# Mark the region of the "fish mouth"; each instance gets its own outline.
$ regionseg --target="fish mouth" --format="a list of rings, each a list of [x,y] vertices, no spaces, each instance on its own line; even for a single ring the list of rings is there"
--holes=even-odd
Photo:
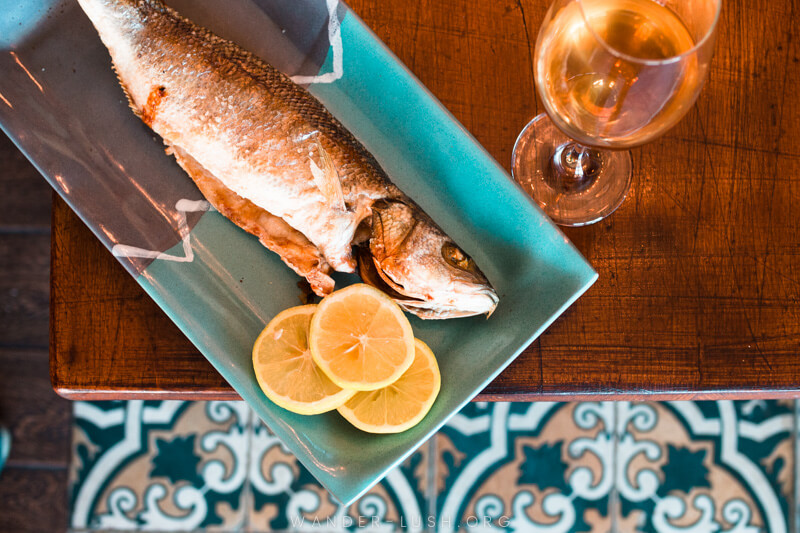
[[[493,313],[500,299],[492,288],[479,289],[467,297],[471,304],[467,309],[409,296],[400,292],[401,287],[394,282],[389,282],[386,275],[380,271],[367,246],[354,246],[360,277],[362,281],[382,291],[394,300],[403,309],[423,319],[438,319],[461,318],[485,314],[487,318]]]
[[[496,308],[499,303],[499,297],[493,288],[486,288],[478,290],[476,294],[489,299],[491,303],[487,311],[478,314],[485,313],[487,319],[493,314]]]
[[[491,316],[496,308],[498,300],[496,295],[485,294],[490,299],[484,302],[484,304],[480,310],[476,309],[469,310],[461,309],[450,306],[444,306],[438,305],[434,302],[425,302],[420,306],[414,301],[397,302],[401,308],[420,317],[420,318],[429,320],[436,319],[465,318],[485,314],[487,319]]]

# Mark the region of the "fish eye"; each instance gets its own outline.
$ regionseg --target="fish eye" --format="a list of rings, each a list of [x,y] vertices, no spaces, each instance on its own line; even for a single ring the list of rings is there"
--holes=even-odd
[[[475,268],[473,260],[467,255],[457,246],[451,242],[447,242],[443,244],[441,251],[443,259],[452,266],[459,269],[467,271],[471,271]]]

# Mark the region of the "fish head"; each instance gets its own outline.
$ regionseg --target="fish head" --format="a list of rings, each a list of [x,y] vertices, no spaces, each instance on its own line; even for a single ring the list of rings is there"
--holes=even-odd
[[[423,318],[432,319],[463,317],[484,314],[491,315],[499,300],[494,289],[472,259],[419,208],[399,200],[384,200],[373,203],[369,244],[358,249],[359,271],[363,280],[389,294],[402,308]]]

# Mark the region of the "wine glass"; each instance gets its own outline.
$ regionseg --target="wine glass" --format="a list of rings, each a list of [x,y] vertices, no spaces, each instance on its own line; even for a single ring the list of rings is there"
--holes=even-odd
[[[643,144],[664,133],[681,119],[695,101],[705,79],[713,52],[721,0],[555,0],[548,10],[537,40],[535,58],[535,82],[546,112],[533,119],[519,135],[513,151],[512,172],[515,179],[539,204],[557,224],[572,226],[591,224],[611,214],[623,201],[629,187],[632,166],[629,148]]]

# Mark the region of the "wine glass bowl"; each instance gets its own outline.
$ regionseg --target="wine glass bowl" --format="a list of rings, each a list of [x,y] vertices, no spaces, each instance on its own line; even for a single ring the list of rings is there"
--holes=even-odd
[[[721,0],[556,0],[549,9],[537,39],[534,70],[537,90],[548,116],[540,115],[523,130],[515,146],[512,167],[515,179],[531,194],[556,222],[567,225],[580,225],[594,222],[610,214],[623,201],[630,180],[631,162],[629,153],[609,150],[623,150],[649,142],[676,124],[694,103],[703,85],[712,55]],[[564,165],[564,154],[575,165]]]

